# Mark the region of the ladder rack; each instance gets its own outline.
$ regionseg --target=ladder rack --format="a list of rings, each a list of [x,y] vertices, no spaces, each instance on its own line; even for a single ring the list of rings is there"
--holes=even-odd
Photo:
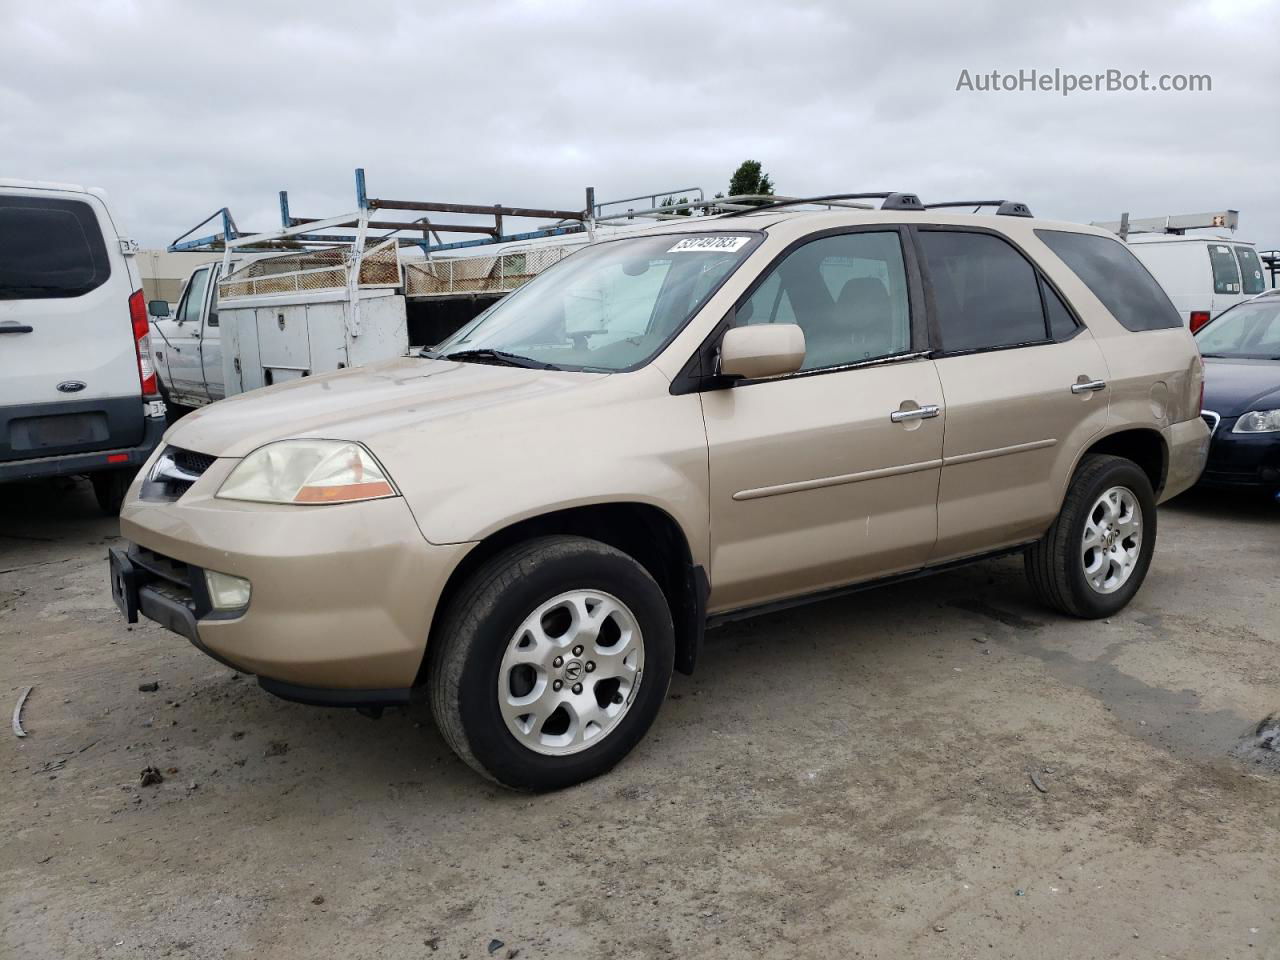
[[[1109,230],[1124,239],[1132,234],[1157,234],[1184,235],[1188,230],[1205,229],[1226,229],[1234,232],[1238,227],[1239,212],[1233,209],[1227,209],[1222,211],[1177,215],[1132,220],[1126,211],[1118,221],[1105,222],[1095,221],[1089,225]]]

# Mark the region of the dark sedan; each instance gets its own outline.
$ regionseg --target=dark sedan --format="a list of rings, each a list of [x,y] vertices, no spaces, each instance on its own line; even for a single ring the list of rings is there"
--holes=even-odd
[[[1280,495],[1280,291],[1272,291],[1225,311],[1195,335],[1205,366],[1205,390],[1203,415],[1213,431],[1208,461],[1200,482],[1205,485],[1259,488]]]

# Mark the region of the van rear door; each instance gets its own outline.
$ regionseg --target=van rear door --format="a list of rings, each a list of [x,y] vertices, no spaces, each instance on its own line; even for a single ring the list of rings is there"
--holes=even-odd
[[[1212,270],[1213,292],[1211,315],[1216,316],[1243,299],[1241,278],[1239,264],[1232,248],[1228,243],[1210,240],[1207,245]]]
[[[134,285],[115,228],[102,201],[91,193],[6,186],[0,189],[0,460],[16,460],[138,444],[142,441],[141,386],[128,304]]]

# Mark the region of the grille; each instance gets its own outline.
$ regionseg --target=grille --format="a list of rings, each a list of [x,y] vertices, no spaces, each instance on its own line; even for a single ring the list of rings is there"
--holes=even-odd
[[[1211,438],[1215,433],[1221,419],[1220,415],[1214,411],[1202,410],[1201,415],[1202,418],[1210,428],[1210,432]]]
[[[143,496],[152,499],[176,500],[186,493],[200,476],[212,466],[216,458],[209,455],[169,445],[164,450],[144,482]]]
[[[216,458],[210,455],[174,447],[170,447],[170,452],[176,465],[186,472],[198,475],[202,475],[214,463]]]

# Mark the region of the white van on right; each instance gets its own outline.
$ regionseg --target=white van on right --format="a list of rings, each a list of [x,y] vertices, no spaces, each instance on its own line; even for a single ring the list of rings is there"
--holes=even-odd
[[[1193,334],[1224,310],[1265,291],[1266,279],[1261,261],[1252,242],[1209,236],[1194,236],[1163,234],[1141,234],[1128,237],[1128,247],[1148,269],[1164,289]]]

